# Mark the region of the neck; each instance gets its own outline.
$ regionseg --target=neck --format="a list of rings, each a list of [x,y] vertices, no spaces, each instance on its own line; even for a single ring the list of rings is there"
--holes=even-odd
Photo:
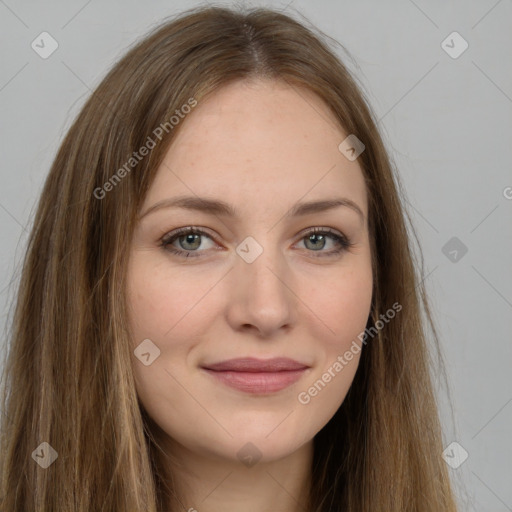
[[[167,483],[174,491],[175,497],[168,497],[169,506],[166,510],[174,512],[238,512],[242,510],[246,512],[308,512],[308,499],[310,490],[313,453],[313,441],[310,441],[286,457],[265,462],[262,460],[251,466],[247,466],[238,460],[218,457],[213,455],[194,452],[175,442],[169,443],[167,453],[171,454],[164,464],[165,472],[168,476]]]

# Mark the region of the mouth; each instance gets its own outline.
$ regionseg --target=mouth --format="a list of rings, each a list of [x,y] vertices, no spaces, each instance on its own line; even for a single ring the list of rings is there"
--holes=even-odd
[[[256,394],[267,394],[277,392],[297,382],[308,370],[309,366],[287,358],[277,358],[266,360],[251,358],[240,358],[203,366],[200,368],[220,383],[247,393]]]

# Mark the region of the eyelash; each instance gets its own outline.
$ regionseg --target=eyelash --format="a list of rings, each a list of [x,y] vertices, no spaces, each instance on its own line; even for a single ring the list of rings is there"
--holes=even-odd
[[[203,230],[190,225],[189,227],[181,228],[173,232],[166,234],[160,241],[160,246],[169,252],[182,258],[193,257],[200,257],[199,253],[205,251],[194,251],[179,250],[171,246],[174,241],[183,236],[190,234],[196,234],[203,235],[213,240],[211,236]],[[346,251],[354,245],[347,237],[338,234],[329,228],[313,228],[304,234],[300,241],[313,234],[329,235],[335,242],[339,248],[329,251],[319,251],[319,254],[314,254],[313,257],[334,257]]]

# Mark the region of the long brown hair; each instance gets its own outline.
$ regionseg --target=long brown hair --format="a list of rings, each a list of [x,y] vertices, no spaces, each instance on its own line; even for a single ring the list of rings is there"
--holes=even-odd
[[[407,215],[400,183],[377,128],[375,118],[361,89],[319,32],[279,12],[267,9],[239,11],[218,7],[194,8],[159,26],[135,46],[113,67],[85,104],[61,144],[42,191],[23,264],[4,372],[0,478],[1,511],[163,511],[173,488],[163,478],[152,433],[156,428],[139,403],[131,370],[133,359],[125,299],[126,267],[136,217],[166,150],[185,120],[170,122],[172,116],[234,80],[257,78],[282,80],[300,92],[302,87],[314,92],[330,107],[344,132],[356,135],[366,146],[359,159],[367,185],[374,280],[372,305],[367,327],[371,329],[390,306],[398,302],[403,308],[383,329],[376,329],[362,351],[359,367],[347,397],[330,422],[315,436],[311,502],[304,507],[315,512],[351,511],[456,512],[456,507],[446,466],[442,459],[443,441],[431,371],[444,367],[420,271],[406,228]],[[57,452],[57,458],[47,469],[36,463],[35,451],[48,457],[47,442]],[[146,157],[134,157],[143,146],[151,148]],[[431,359],[427,340],[431,339],[437,358]]]

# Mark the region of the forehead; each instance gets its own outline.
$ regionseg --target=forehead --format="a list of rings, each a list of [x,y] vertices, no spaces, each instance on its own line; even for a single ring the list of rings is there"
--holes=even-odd
[[[328,107],[311,91],[286,84],[280,81],[258,80],[235,82],[223,87],[199,103],[190,114],[180,121],[183,125],[167,151],[146,199],[146,205],[171,197],[184,194],[222,198],[250,214],[259,209],[261,213],[271,207],[282,209],[300,200],[311,200],[342,195],[356,201],[366,215],[367,207],[366,190],[362,171],[357,161],[350,161],[340,153],[338,146],[347,136]]]

